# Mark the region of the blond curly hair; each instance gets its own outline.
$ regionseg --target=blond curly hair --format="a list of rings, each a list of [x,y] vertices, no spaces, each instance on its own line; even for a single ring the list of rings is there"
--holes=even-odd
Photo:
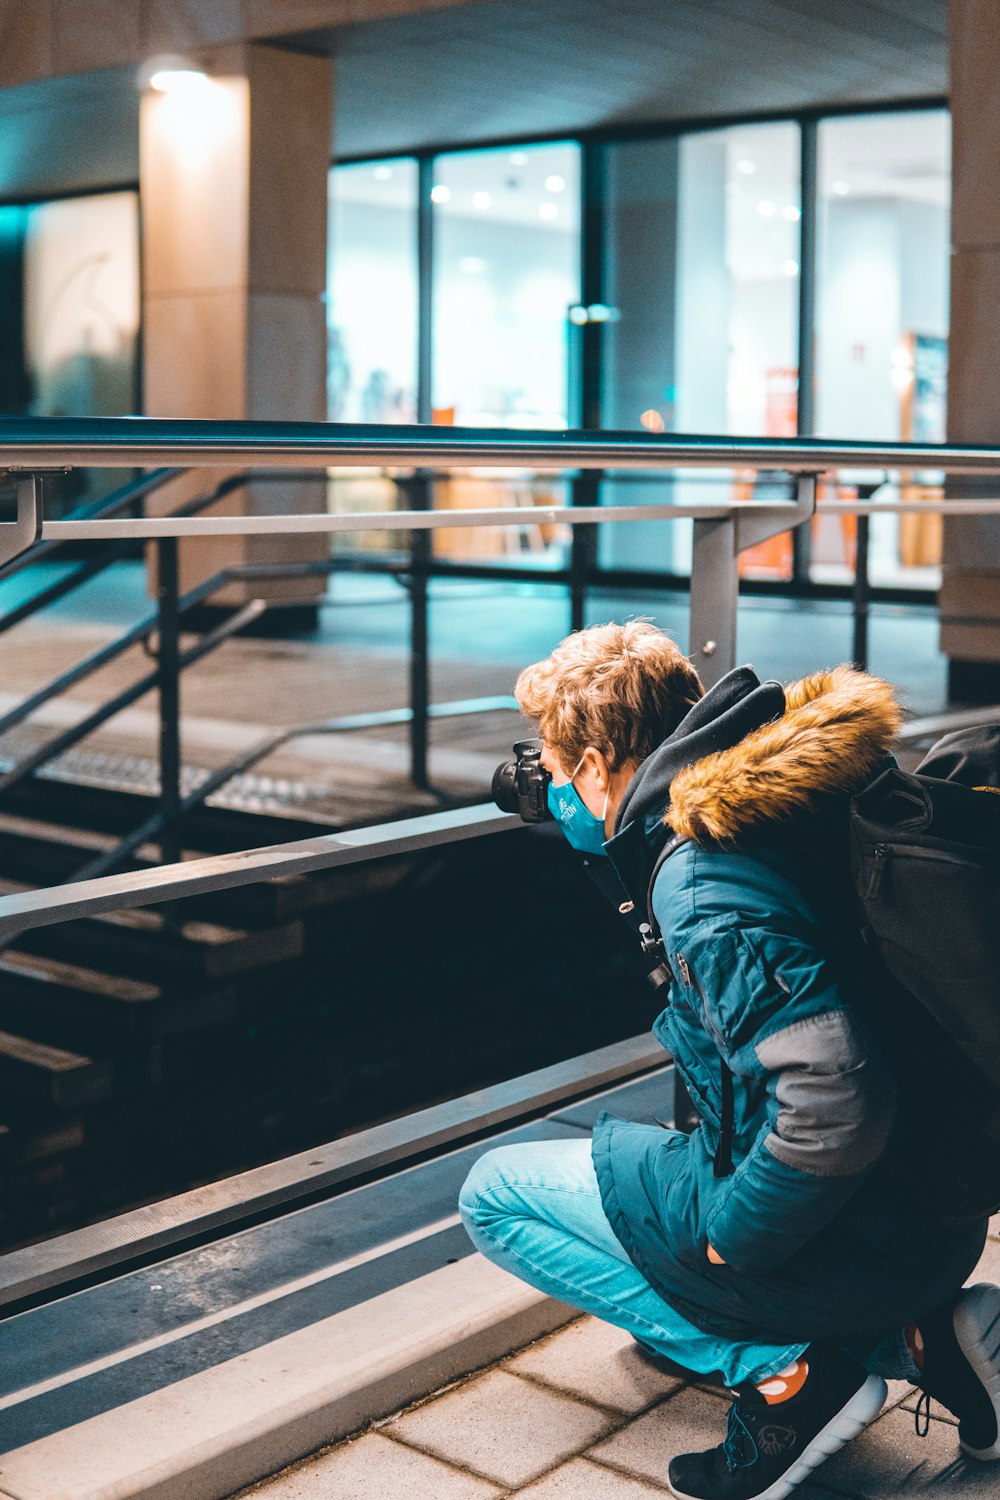
[[[566,637],[547,659],[524,668],[517,681],[514,694],[524,715],[538,721],[539,732],[567,771],[573,770],[588,745],[603,751],[613,768],[643,761],[703,695],[704,689],[694,668],[673,640],[647,620],[633,620],[590,627]]]

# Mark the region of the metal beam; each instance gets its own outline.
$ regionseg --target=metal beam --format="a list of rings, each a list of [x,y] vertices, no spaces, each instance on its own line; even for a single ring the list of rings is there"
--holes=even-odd
[[[90,1226],[0,1256],[0,1307],[21,1303],[164,1250],[174,1252],[193,1239],[260,1218],[432,1152],[456,1148],[496,1130],[550,1111],[555,1107],[666,1065],[670,1061],[660,1044],[647,1033],[434,1106]]]

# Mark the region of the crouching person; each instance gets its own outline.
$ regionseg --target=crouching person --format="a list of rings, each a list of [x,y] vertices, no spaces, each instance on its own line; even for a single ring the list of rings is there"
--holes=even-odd
[[[726,1434],[711,1451],[672,1457],[668,1483],[679,1500],[778,1500],[876,1417],[886,1397],[885,1377],[908,1378],[954,1413],[963,1452],[981,1460],[1000,1459],[1000,1287],[961,1289],[985,1245],[986,1222],[949,1224],[905,1184],[906,1123],[892,1071],[875,1046],[866,1016],[879,999],[852,915],[846,836],[847,799],[887,755],[900,715],[888,684],[845,667],[785,688],[739,667],[705,694],[691,663],[652,625],[635,622],[580,631],[522,674],[515,689],[522,711],[539,723],[549,809],[605,890],[637,921],[665,838],[677,845],[659,867],[651,896],[670,976],[668,1003],[654,1025],[697,1106],[700,1122],[692,1134],[601,1117],[589,1142],[559,1140],[502,1147],[480,1157],[461,1191],[461,1214],[481,1253],[539,1289],[629,1331],[641,1344],[696,1373],[720,1372],[733,1397]]]

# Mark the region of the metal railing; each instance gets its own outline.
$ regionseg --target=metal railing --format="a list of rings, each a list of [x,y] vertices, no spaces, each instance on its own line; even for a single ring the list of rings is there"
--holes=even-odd
[[[793,501],[677,505],[536,507],[531,521],[583,526],[687,518],[694,523],[690,655],[707,684],[735,665],[739,552],[825,513],[842,515],[909,514],[979,515],[1000,513],[999,500],[879,501],[873,471],[932,469],[956,474],[1000,476],[998,448],[675,438],[592,433],[552,434],[249,424],[183,423],[108,420],[92,422],[0,422],[0,465],[18,485],[18,521],[0,526],[0,547],[9,559],[28,557],[36,541],[138,539],[166,541],[184,537],[396,530],[417,534],[457,526],[524,525],[524,508],[442,512],[419,508],[388,514],[122,517],[46,521],[40,476],[44,470],[91,463],[125,467],[166,462],[191,467],[234,464],[319,468],[350,463],[425,466],[526,466],[587,472],[641,468],[662,471],[699,467],[782,470],[796,477]],[[32,928],[290,875],[329,869],[516,829],[530,837],[517,820],[485,805],[200,859],[168,861],[161,866],[0,897],[0,944]],[[158,1247],[175,1246],[205,1227],[204,1202],[184,1195],[118,1220],[54,1239],[0,1259],[0,1305],[33,1294],[50,1294],[92,1270],[104,1274]],[[393,1151],[374,1158],[361,1136],[259,1169],[281,1185],[275,1202],[286,1208],[351,1177],[410,1159],[433,1143],[416,1128],[416,1115],[393,1123]],[[816,484],[820,474],[865,470],[868,499],[817,505]],[[227,1205],[221,1219],[230,1228],[263,1209],[257,1196],[241,1200],[242,1178],[201,1190]],[[460,1113],[466,1133],[488,1128],[497,1104],[473,1098]],[[608,1074],[600,1068],[572,1072],[571,1090],[595,1086]],[[615,1078],[653,1066],[648,1048],[641,1047]],[[320,1182],[303,1164],[329,1157],[341,1164]],[[173,670],[175,698],[177,662],[175,609]],[[161,640],[160,692],[167,667]]]

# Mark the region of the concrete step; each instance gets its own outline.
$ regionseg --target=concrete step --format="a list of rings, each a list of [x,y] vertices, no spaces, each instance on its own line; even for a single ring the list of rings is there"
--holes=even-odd
[[[0,1326],[0,1494],[26,1500],[218,1500],[558,1326],[576,1314],[500,1271],[474,1252],[455,1211],[458,1189],[471,1163],[488,1145],[509,1139],[583,1138],[600,1108],[647,1120],[670,1111],[671,1071],[667,1068],[550,1117],[53,1303],[9,1319]]]

